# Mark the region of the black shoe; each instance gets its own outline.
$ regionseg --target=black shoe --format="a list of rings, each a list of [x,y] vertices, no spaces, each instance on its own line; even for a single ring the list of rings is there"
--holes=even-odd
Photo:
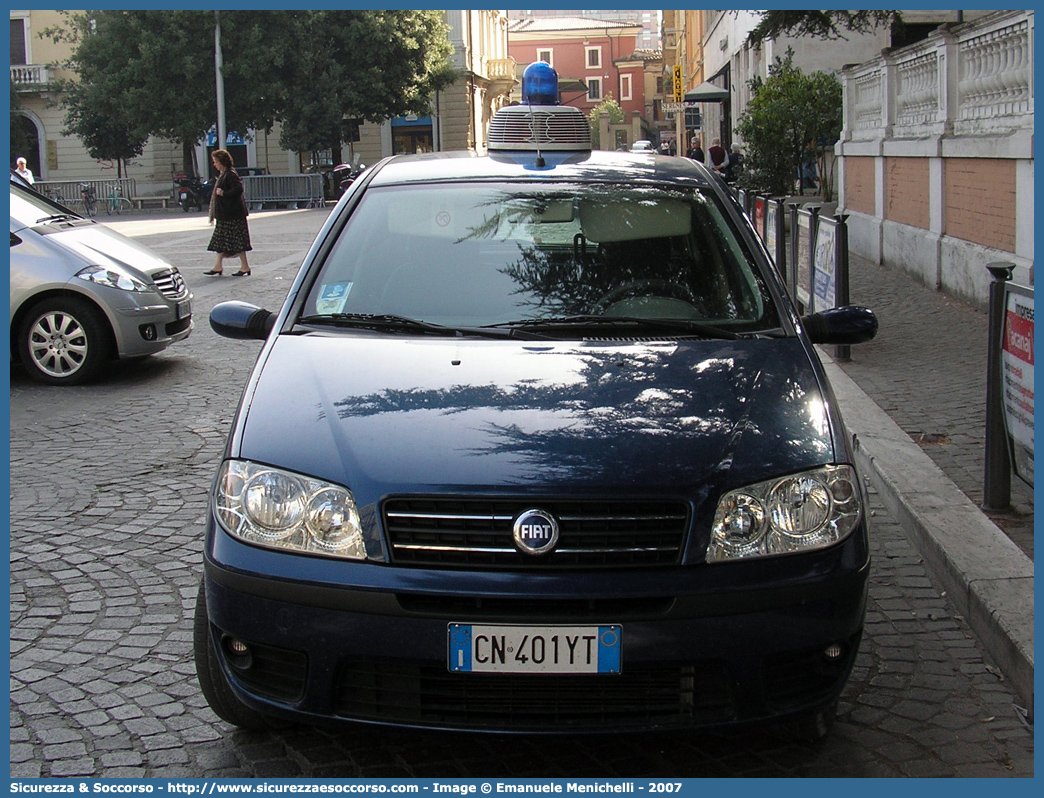
[[[215,270],[212,270],[202,273],[206,276],[222,276],[224,271]]]
[[[251,271],[236,271],[238,272],[233,272],[231,276],[235,277],[246,276],[250,276]]]

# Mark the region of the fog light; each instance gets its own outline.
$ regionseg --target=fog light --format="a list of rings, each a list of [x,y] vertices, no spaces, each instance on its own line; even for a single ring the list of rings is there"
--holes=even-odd
[[[836,660],[842,657],[844,653],[844,647],[839,643],[835,643],[828,646],[824,651],[824,655],[831,660]]]
[[[153,324],[147,324],[145,325],[141,325],[140,332],[143,338],[148,341],[156,340],[157,334],[156,326]]]
[[[234,656],[244,656],[249,653],[249,647],[242,641],[235,638],[229,638],[226,643],[229,650]]]

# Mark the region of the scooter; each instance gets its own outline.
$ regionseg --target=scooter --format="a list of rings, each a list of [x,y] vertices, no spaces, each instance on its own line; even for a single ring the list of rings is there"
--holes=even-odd
[[[174,180],[176,199],[186,213],[192,208],[200,212],[209,205],[210,197],[213,186],[210,180],[202,181],[199,177],[182,174],[174,174]]]
[[[332,180],[337,188],[337,197],[343,195],[351,184],[366,168],[365,163],[356,163],[354,164],[341,164],[335,167],[332,172]]]

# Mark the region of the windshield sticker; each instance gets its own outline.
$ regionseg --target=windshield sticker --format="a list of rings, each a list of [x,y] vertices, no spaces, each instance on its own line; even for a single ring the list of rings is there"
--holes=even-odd
[[[320,315],[342,313],[352,287],[352,282],[339,282],[341,283],[324,284],[316,301],[316,313]]]

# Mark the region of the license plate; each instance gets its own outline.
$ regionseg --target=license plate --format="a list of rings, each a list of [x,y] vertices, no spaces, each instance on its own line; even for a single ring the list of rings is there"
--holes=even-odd
[[[448,628],[448,669],[453,672],[513,673],[621,673],[621,629],[620,625],[600,626],[525,626],[450,624]]]
[[[191,313],[191,300],[187,300],[177,303],[176,310],[176,316],[178,320],[188,317]]]

